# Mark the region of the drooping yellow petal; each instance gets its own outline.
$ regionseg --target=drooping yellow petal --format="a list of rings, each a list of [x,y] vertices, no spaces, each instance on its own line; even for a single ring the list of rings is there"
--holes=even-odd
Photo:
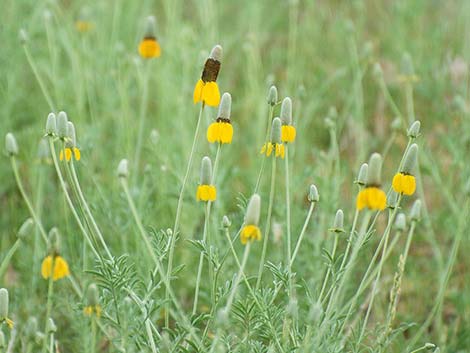
[[[233,134],[233,127],[231,123],[225,122],[221,122],[220,125],[220,142],[223,144],[229,144],[232,142]]]
[[[196,197],[197,201],[215,201],[216,199],[216,190],[215,186],[211,185],[199,185],[197,189]]]
[[[207,131],[207,139],[209,143],[213,143],[219,141],[220,131],[220,126],[218,122],[214,122],[210,124]]]
[[[85,315],[87,316],[91,316],[93,312],[93,307],[91,306],[86,306],[83,310]]]
[[[356,203],[356,207],[359,211],[366,207],[372,210],[381,210],[385,209],[386,205],[386,195],[384,191],[377,187],[367,187],[360,191],[357,197]]]
[[[72,150],[69,148],[65,148],[65,159],[67,162],[71,160],[72,156]]]
[[[138,50],[141,57],[145,59],[149,59],[153,58],[160,57],[161,53],[161,48],[158,42],[155,38],[152,38],[148,37],[150,38],[145,38],[140,42]]]
[[[213,82],[206,82],[202,90],[202,99],[206,105],[215,107],[219,105],[220,99],[220,92],[218,86],[216,82],[212,81]]]
[[[54,259],[54,263],[53,280],[56,281],[60,279],[70,275],[69,267],[65,259],[60,256],[56,256]]]
[[[240,237],[241,242],[244,246],[248,241],[257,240],[261,240],[261,232],[259,228],[255,225],[247,225],[245,226],[244,226],[241,232]]]
[[[269,157],[272,153],[273,149],[273,145],[272,143],[268,143],[267,147],[266,156],[268,156]]]
[[[64,157],[64,151],[62,150],[60,150],[59,156],[59,160],[62,161],[63,161]]]
[[[44,279],[48,279],[51,275],[52,263],[52,257],[53,256],[49,255],[44,258],[44,259],[41,266],[41,274]]]
[[[281,138],[282,142],[286,142],[287,143],[292,142],[295,140],[296,134],[296,130],[294,126],[288,125],[283,125],[281,128]]]
[[[283,144],[281,143],[279,144],[275,144],[275,156],[278,157],[284,158],[285,154],[285,148]]]
[[[356,201],[356,209],[360,211],[367,206],[366,197],[366,193],[365,188],[358,193]]]
[[[195,104],[202,101],[202,94],[205,83],[201,80],[203,79],[199,79],[196,84],[194,89],[193,96],[193,100],[194,104]]]
[[[416,181],[414,176],[406,174],[401,173],[397,173],[394,177],[392,181],[392,186],[394,191],[398,193],[402,193],[404,195],[411,195],[415,192],[416,188]]]
[[[76,161],[80,161],[81,157],[81,153],[79,149],[76,147],[74,147],[73,150],[74,157]]]

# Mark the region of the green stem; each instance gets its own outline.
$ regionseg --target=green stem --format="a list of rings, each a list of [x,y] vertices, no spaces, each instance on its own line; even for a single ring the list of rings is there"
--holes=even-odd
[[[286,217],[287,239],[287,261],[289,277],[290,279],[291,271],[291,265],[290,267],[291,261],[291,220],[290,197],[290,189],[289,166],[289,158],[288,151],[289,149],[287,143],[285,146],[285,170],[286,204]]]
[[[203,102],[200,109],[197,123],[194,136],[191,150],[184,178],[182,184],[178,200],[174,226],[170,242],[168,263],[167,267],[167,271],[166,275],[168,283],[171,284],[171,280],[173,263],[174,253],[177,235],[178,235],[180,219],[182,208],[184,193],[185,189],[193,163],[194,155],[196,148],[202,117],[205,106]],[[169,328],[169,308],[167,303],[166,305],[165,316],[165,327]],[[168,299],[169,294],[167,289],[165,295],[165,300],[168,304]]]
[[[93,316],[91,319],[91,340],[90,351],[91,353],[95,353],[96,349],[96,337],[97,333],[96,324],[96,320]]]
[[[54,273],[55,261],[54,256],[52,256],[51,267],[50,275],[48,283],[48,287],[47,300],[46,306],[45,327],[45,331],[43,332],[46,332],[47,325],[48,321],[51,316],[52,307],[53,287],[54,282],[53,277]],[[47,341],[45,338],[43,348],[43,352],[47,352]]]
[[[267,126],[266,130],[265,141],[264,141],[266,144],[269,140],[271,125],[273,117],[274,111],[274,107],[270,105],[269,104],[268,117]],[[264,157],[263,156],[260,169],[254,191],[254,193],[258,193],[262,176],[264,172],[264,169],[266,158]]]
[[[338,242],[339,233],[335,231],[335,236],[332,254],[332,258],[333,262],[328,267],[327,272],[324,279],[318,300],[321,304],[323,296],[327,284],[328,283],[329,277],[332,271],[332,268],[334,264],[334,260],[336,253]]]
[[[0,265],[0,280],[2,280],[8,266],[13,256],[18,249],[22,241],[18,238],[16,241],[4,257]]]
[[[309,210],[300,234],[298,238],[297,243],[294,249],[294,251],[291,257],[290,265],[291,269],[295,260],[301,245],[303,239],[306,232],[307,227],[309,223],[316,203],[311,201],[310,205]]]
[[[145,69],[143,80],[141,76],[141,81],[143,81],[142,88],[142,98],[140,108],[139,125],[138,136],[136,146],[134,162],[134,169],[137,176],[139,168],[142,146],[142,141],[145,129],[145,119],[147,110],[148,100],[149,72],[149,64],[147,59],[144,64],[145,65]]]
[[[270,233],[270,229],[272,210],[274,198],[275,185],[276,167],[276,161],[277,157],[272,157],[272,164],[271,183],[269,201],[267,216],[266,221],[262,252],[261,256],[256,285],[256,290],[258,290],[261,283],[265,260],[268,242],[269,235]]]

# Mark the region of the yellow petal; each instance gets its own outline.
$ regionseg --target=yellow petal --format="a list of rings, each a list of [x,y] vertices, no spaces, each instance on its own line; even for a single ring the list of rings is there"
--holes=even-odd
[[[229,144],[232,142],[233,134],[233,127],[231,123],[223,122],[224,123],[219,123],[221,124],[220,133],[220,142],[223,144]]]
[[[272,143],[268,143],[266,154],[269,157],[272,153],[273,149],[273,145]]]
[[[65,148],[65,158],[67,162],[71,160],[72,154],[72,150],[69,148]]]
[[[248,241],[257,240],[261,240],[261,232],[259,228],[255,225],[247,225],[245,226],[244,226],[241,232],[240,238],[241,242],[244,246]]]
[[[215,107],[219,105],[220,99],[220,94],[218,86],[216,82],[207,82],[204,86],[203,90],[202,91],[202,99],[208,106],[212,106]]]
[[[194,90],[193,94],[193,98],[194,104],[195,104],[202,101],[202,94],[204,86],[204,81],[203,83],[202,79],[199,79],[196,84]]]
[[[161,48],[158,42],[155,38],[144,38],[140,43],[138,48],[140,56],[143,58],[148,59],[159,57],[160,57],[161,53]]]
[[[219,131],[220,129],[219,124],[218,122],[214,122],[210,124],[207,131],[207,139],[209,143],[213,143],[219,140],[219,135],[220,135]]]
[[[81,158],[81,153],[79,149],[75,147],[74,146],[73,151],[74,157],[76,161],[79,161]]]
[[[44,279],[45,279],[49,278],[51,274],[52,262],[52,256],[48,255],[50,256],[46,256],[43,261],[41,267],[41,274]]]
[[[62,161],[63,161],[64,155],[64,151],[62,150],[60,150],[59,156],[59,160]]]
[[[66,261],[60,256],[56,256],[54,259],[54,265],[53,280],[55,281],[67,276],[71,274],[70,273],[68,265]]]
[[[414,176],[401,173],[397,173],[394,177],[392,181],[392,186],[394,191],[398,193],[401,193],[405,195],[411,195],[415,192],[416,188],[416,181]]]
[[[357,210],[361,211],[362,209],[366,207],[366,190],[364,189],[358,193],[356,201],[356,206]]]

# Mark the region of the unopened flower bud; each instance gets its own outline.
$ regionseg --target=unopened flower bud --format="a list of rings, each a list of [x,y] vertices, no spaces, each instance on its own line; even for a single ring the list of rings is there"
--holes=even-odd
[[[368,171],[368,165],[367,163],[363,163],[360,168],[358,174],[356,182],[358,185],[362,186],[366,185],[367,181]]]
[[[222,61],[222,57],[223,51],[222,47],[219,45],[215,45],[217,46],[214,46],[210,53],[209,58],[213,59],[220,62]]]
[[[68,134],[68,119],[67,114],[63,111],[62,111],[58,113],[57,118],[57,133],[60,138],[63,139],[67,138]]]
[[[68,144],[72,146],[70,147],[76,147],[76,133],[74,125],[71,121],[68,121],[67,124],[67,132]]]
[[[260,216],[261,199],[259,195],[257,194],[253,194],[250,200],[246,209],[245,217],[244,222],[245,224],[254,225],[258,225]]]
[[[412,144],[409,148],[404,158],[403,166],[402,168],[402,172],[406,174],[414,174],[412,173],[417,163],[418,152],[418,148],[417,144]]]
[[[33,229],[34,223],[33,219],[29,218],[21,225],[17,234],[17,235],[19,239],[23,240],[30,235]]]
[[[396,218],[395,223],[395,228],[399,231],[405,231],[406,229],[406,217],[404,213],[399,213]]]
[[[229,228],[231,226],[231,222],[229,218],[227,217],[229,216],[224,215],[222,220],[222,224],[223,228]]]
[[[0,322],[2,319],[6,319],[8,317],[9,301],[9,297],[8,290],[4,288],[0,288]]]
[[[278,98],[278,92],[276,86],[272,85],[269,90],[268,92],[267,101],[269,105],[273,106],[277,104]]]
[[[230,93],[226,92],[222,95],[221,99],[218,112],[218,118],[230,120],[231,114],[231,107],[232,99]]]
[[[93,307],[99,304],[99,293],[96,284],[93,283],[89,285],[87,289],[87,295],[86,300],[87,300],[86,304]]]
[[[117,170],[118,177],[123,178],[127,178],[129,174],[128,164],[128,160],[127,159],[123,159],[119,162]]]
[[[5,149],[9,156],[15,156],[18,154],[19,150],[17,142],[15,136],[11,133],[7,133],[5,137]]]
[[[309,188],[309,192],[307,197],[309,202],[318,202],[319,200],[319,194],[317,188],[314,184],[311,184]]]
[[[51,334],[51,333],[55,333],[57,331],[57,327],[53,319],[52,318],[48,318],[46,325],[46,333]]]
[[[403,75],[409,76],[410,77],[414,75],[415,73],[412,59],[409,53],[404,53],[402,57],[401,68]]]
[[[51,112],[48,116],[46,122],[46,135],[49,136],[53,136],[57,134],[57,119],[55,114]]]
[[[415,201],[411,209],[410,214],[410,219],[413,221],[419,221],[421,216],[421,199],[420,201],[419,199]]]
[[[272,122],[271,135],[271,142],[273,143],[280,144],[281,142],[281,120],[277,117],[275,118],[274,118]]]
[[[24,45],[27,43],[29,38],[27,33],[25,29],[23,28],[22,27],[19,31],[19,39],[21,44]]]
[[[409,128],[407,133],[408,137],[413,138],[417,138],[420,134],[420,125],[421,125],[419,120],[415,121],[414,121]]]
[[[284,125],[292,125],[292,102],[291,98],[287,97],[282,101],[280,113],[280,118],[283,126]]]
[[[202,160],[201,164],[200,177],[200,184],[203,185],[211,185],[212,177],[212,165],[211,161],[209,157],[205,156]]]
[[[330,230],[337,233],[343,233],[344,231],[344,214],[342,210],[340,209],[338,209],[335,215],[335,217],[333,226],[334,227]]]
[[[382,159],[381,155],[378,153],[373,153],[370,158],[369,161],[368,165],[367,182],[366,184],[372,186],[380,186],[381,184],[381,177]]]

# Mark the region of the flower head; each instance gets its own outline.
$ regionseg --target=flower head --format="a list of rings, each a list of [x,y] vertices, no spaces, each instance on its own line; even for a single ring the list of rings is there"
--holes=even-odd
[[[216,187],[212,183],[212,165],[211,161],[209,157],[205,156],[202,160],[201,167],[200,184],[197,189],[196,196],[197,201],[216,201]]]
[[[231,95],[227,92],[222,95],[221,101],[219,107],[218,117],[215,122],[211,123],[208,128],[207,133],[207,138],[209,143],[218,142],[222,144],[228,144],[232,142],[233,132],[233,127],[231,123],[230,117],[231,109]]]
[[[418,147],[416,144],[412,144],[408,150],[405,156],[403,164],[402,170],[393,177],[392,184],[393,190],[397,193],[405,195],[411,195],[415,193],[416,187],[416,180],[412,172],[415,166],[417,161]]]
[[[12,320],[8,318],[9,304],[9,295],[8,290],[4,288],[0,288],[0,324],[4,323],[11,329],[13,328],[14,324]]]
[[[220,99],[220,94],[218,86],[216,82],[221,65],[222,49],[221,45],[217,45],[212,49],[211,53],[205,63],[201,78],[197,82],[194,89],[193,98],[194,104],[201,102],[210,106],[215,106],[219,105]]]
[[[281,140],[281,120],[277,117],[273,119],[271,131],[271,136],[270,141],[265,143],[259,153],[264,154],[269,157],[274,151],[275,157],[279,157],[284,158],[285,154],[285,147]]]
[[[54,255],[49,255],[45,257],[42,263],[41,270],[41,274],[44,279],[48,279],[52,276],[53,281],[56,281],[70,275],[69,267],[68,264],[64,258],[57,254],[52,254]]]
[[[99,304],[99,297],[98,290],[97,286],[93,283],[92,282],[87,289],[86,305],[83,310],[85,315],[88,316],[96,315],[98,317],[102,316],[101,315],[102,309],[100,305]]]
[[[155,30],[156,25],[155,16],[148,16],[146,22],[146,30],[145,34],[143,38],[139,44],[138,50],[141,57],[145,59],[149,59],[156,58],[160,57],[161,53],[161,49],[160,45],[155,36],[156,28]]]
[[[367,208],[371,210],[385,210],[387,201],[386,199],[386,195],[384,191],[380,189],[381,179],[381,175],[382,159],[381,154],[375,153],[371,155],[368,165],[366,183],[365,188],[360,191],[357,197],[356,202],[356,208],[360,210]]]
[[[60,161],[66,160],[68,163],[71,159],[73,156],[77,162],[81,159],[81,153],[79,149],[76,144],[76,134],[74,125],[71,121],[67,121],[67,134],[65,148],[60,151],[59,156]]]
[[[280,117],[282,122],[281,133],[281,138],[282,142],[286,143],[293,142],[296,136],[296,130],[294,126],[292,126],[292,100],[287,96],[283,101],[281,106]]]
[[[261,200],[259,194],[253,194],[248,204],[245,215],[244,225],[241,231],[240,236],[241,243],[245,245],[250,241],[257,240],[261,240],[261,232],[258,226],[260,215],[260,206]]]

